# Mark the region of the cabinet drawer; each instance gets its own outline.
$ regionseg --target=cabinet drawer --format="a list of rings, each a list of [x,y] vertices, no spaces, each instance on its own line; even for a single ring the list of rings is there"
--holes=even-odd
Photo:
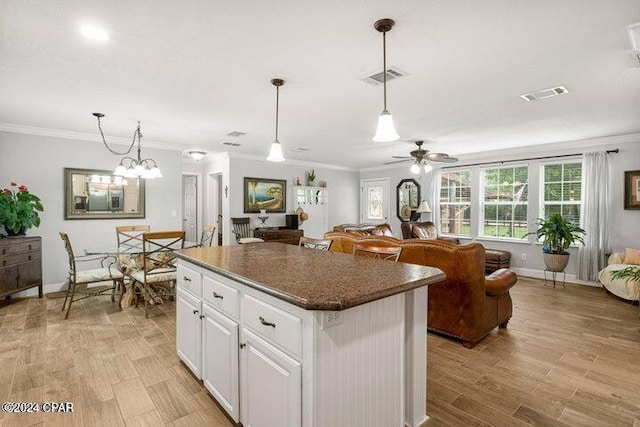
[[[0,256],[5,255],[9,256],[10,255],[22,253],[27,252],[40,252],[41,248],[41,239],[30,239],[26,241],[21,241],[18,239],[12,239],[12,244],[8,244],[0,246]]]
[[[33,261],[40,260],[40,253],[31,253],[27,252],[25,253],[12,254],[4,257],[0,257],[0,267],[4,267],[26,263]]]
[[[205,302],[223,312],[233,318],[238,320],[239,302],[238,290],[235,289],[225,284],[219,279],[205,275],[203,278],[203,298]]]
[[[177,283],[180,288],[187,291],[193,295],[197,297],[201,297],[202,293],[202,277],[201,273],[193,269],[186,266],[182,263],[179,263],[177,270]]]
[[[266,338],[292,352],[298,356],[302,356],[302,320],[298,317],[265,302],[244,293],[242,300],[242,322]]]

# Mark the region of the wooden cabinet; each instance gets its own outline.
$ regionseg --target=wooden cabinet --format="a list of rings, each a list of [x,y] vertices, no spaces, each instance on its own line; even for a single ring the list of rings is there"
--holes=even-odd
[[[258,228],[254,230],[254,237],[260,238],[266,241],[273,242],[277,242],[295,245],[298,245],[300,237],[304,236],[304,231],[299,229],[270,228]]]
[[[39,297],[41,298],[43,293],[42,286],[41,241],[41,237],[24,237],[19,236],[0,239],[0,298],[33,287],[38,286]]]

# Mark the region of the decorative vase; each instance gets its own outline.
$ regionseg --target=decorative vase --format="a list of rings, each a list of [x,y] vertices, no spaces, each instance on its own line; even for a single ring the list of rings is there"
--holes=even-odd
[[[562,254],[544,253],[543,258],[548,271],[557,272],[562,272],[566,267],[568,263],[569,259],[569,254]]]
[[[11,237],[18,236],[22,236],[26,235],[26,228],[24,228],[24,227],[18,230],[18,232],[15,232],[6,226],[5,227],[5,231],[7,235],[7,236]]]

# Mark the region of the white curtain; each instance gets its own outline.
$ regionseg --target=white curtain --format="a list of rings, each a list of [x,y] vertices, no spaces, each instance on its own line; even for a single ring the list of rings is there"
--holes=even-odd
[[[434,168],[431,173],[431,187],[429,203],[432,211],[430,220],[435,224],[438,235],[441,233],[440,228],[440,212],[439,201],[441,182],[441,178],[442,168]]]
[[[585,245],[579,247],[578,258],[578,279],[592,281],[597,281],[598,272],[606,265],[605,253],[609,251],[609,221],[608,217],[609,201],[608,181],[609,173],[608,155],[604,152],[583,153],[582,205],[581,216],[583,227],[586,232],[584,239]]]

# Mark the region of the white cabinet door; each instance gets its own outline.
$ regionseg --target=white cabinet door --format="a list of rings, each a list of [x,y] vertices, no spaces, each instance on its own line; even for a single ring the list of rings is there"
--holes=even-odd
[[[177,289],[176,312],[177,354],[192,371],[197,378],[201,378],[201,357],[202,353],[201,344],[202,322],[200,318],[201,312],[200,313],[201,305],[200,300],[194,297],[181,289]]]
[[[203,353],[202,378],[205,386],[228,413],[234,421],[239,422],[239,412],[238,341],[238,324],[205,304],[203,305],[204,316],[202,325],[203,329],[202,342]]]
[[[301,425],[301,364],[283,353],[245,328],[241,329],[241,378],[242,410],[241,422],[246,427],[295,427]]]

